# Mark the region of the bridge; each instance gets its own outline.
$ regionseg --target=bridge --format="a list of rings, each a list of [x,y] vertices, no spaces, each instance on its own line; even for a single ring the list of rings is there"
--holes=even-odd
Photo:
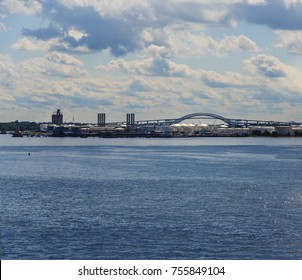
[[[155,125],[164,126],[181,123],[182,121],[190,119],[205,119],[220,120],[230,127],[238,127],[261,126],[284,126],[301,125],[302,123],[293,122],[293,121],[288,122],[269,120],[271,121],[263,120],[256,120],[228,118],[222,116],[217,114],[209,113],[194,113],[183,116],[179,118],[162,119],[154,120],[145,120],[135,121],[134,124],[138,126],[151,125]],[[117,124],[127,124],[127,122],[120,122]]]

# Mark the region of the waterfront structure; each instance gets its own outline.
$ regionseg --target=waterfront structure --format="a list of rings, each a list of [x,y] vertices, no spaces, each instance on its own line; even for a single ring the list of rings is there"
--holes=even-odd
[[[298,126],[292,128],[293,132],[294,135],[297,136],[302,136],[302,125]]]
[[[56,109],[58,110],[52,114],[52,124],[59,125],[59,126],[63,124],[63,114],[60,109]]]
[[[143,120],[134,122],[136,126],[149,125],[168,125],[177,124],[181,123],[186,120],[206,119],[211,120],[218,120],[222,121],[229,127],[240,127],[261,126],[274,126],[272,127],[281,126],[291,126],[298,125],[302,124],[302,123],[299,123],[291,121],[287,122],[270,120],[269,121],[263,120],[258,120],[227,118],[220,115],[215,114],[211,113],[194,113],[190,114],[177,118],[162,119],[152,120]],[[117,122],[117,124],[125,124],[125,122]]]
[[[271,126],[249,126],[249,128],[252,134],[257,134],[255,135],[260,134],[258,135],[263,134],[271,134],[275,132],[276,132],[276,131],[275,127]]]
[[[294,134],[294,132],[291,126],[277,126],[276,125],[275,130],[278,135],[287,136],[293,136]]]
[[[126,113],[126,121],[118,122],[114,122],[106,123],[106,117],[105,113],[98,113],[97,118],[97,124],[68,124],[63,125],[63,115],[59,108],[52,116],[52,124],[42,124],[39,130],[44,131],[53,132],[54,136],[80,136],[87,137],[91,136],[104,137],[189,137],[212,136],[247,136],[251,135],[258,136],[302,136],[302,128],[301,123],[293,122],[270,121],[226,118],[220,115],[209,113],[195,113],[172,119],[144,120],[135,121],[135,113]],[[196,121],[202,119],[212,120],[213,124],[207,123],[202,123],[196,124]],[[190,123],[185,123],[185,120],[190,120]]]
[[[105,127],[106,123],[106,117],[105,113],[100,113],[98,114],[98,118],[97,125],[100,127]]]
[[[133,113],[127,113],[126,116],[126,124],[127,130],[133,130],[135,127],[135,114]]]

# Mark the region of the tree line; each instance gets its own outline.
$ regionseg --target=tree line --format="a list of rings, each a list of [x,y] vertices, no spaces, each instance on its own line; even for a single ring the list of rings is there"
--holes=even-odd
[[[10,131],[20,130],[21,131],[35,131],[39,130],[39,124],[35,122],[23,121],[20,122],[17,120],[13,122],[0,122],[0,130],[1,132]]]

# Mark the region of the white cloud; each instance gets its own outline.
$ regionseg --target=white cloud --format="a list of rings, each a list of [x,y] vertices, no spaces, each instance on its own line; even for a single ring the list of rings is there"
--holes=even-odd
[[[131,10],[134,14],[136,10],[140,10],[142,12],[148,10],[149,4],[150,1],[138,0],[117,0],[113,1],[109,0],[104,0],[100,1],[96,0],[58,0],[57,2],[71,9],[78,8],[91,7],[98,11],[101,16],[119,16]]]
[[[0,80],[4,80],[2,81],[13,79],[11,78],[16,78],[18,77],[17,72],[17,68],[14,63],[11,57],[7,55],[4,55],[0,54],[0,71],[1,75],[0,76]]]
[[[245,51],[249,52],[250,51],[254,51],[252,52],[258,51],[258,48],[256,43],[250,39],[243,35],[236,36],[232,35],[234,36],[225,36],[225,37],[220,43],[219,49],[220,49],[223,51],[229,52],[234,51]]]
[[[170,60],[166,58],[160,57],[151,57],[137,60],[127,61],[123,59],[119,59],[113,60],[106,66],[99,65],[96,69],[103,70],[115,70],[122,71],[126,73],[150,76],[175,77],[187,77],[195,75],[195,71],[191,70],[187,65],[181,64],[177,64]]]
[[[82,61],[77,59],[70,55],[57,52],[53,52],[51,53],[50,53],[45,56],[48,61],[58,64],[62,65],[66,65],[76,67],[83,65]]]
[[[37,96],[33,96],[32,95],[31,100],[39,103],[43,103],[47,102],[47,99],[42,97]]]
[[[68,36],[72,37],[73,38],[77,41],[81,40],[84,37],[88,35],[80,31],[73,27],[71,27],[67,32]]]
[[[151,88],[146,81],[147,80],[145,80],[141,78],[137,79],[138,78],[134,79],[131,83],[129,87],[129,91],[130,90],[134,92],[147,92],[151,90]]]
[[[84,47],[92,52],[105,50],[109,49],[114,56],[119,56],[142,49],[147,45],[171,45],[180,53],[178,45],[184,41],[181,45],[187,47],[184,51],[193,43],[190,52],[195,54],[194,47],[203,49],[212,47],[219,52],[226,52],[238,50],[245,51],[255,51],[257,47],[255,42],[243,35],[237,36],[226,36],[221,41],[217,41],[200,33],[201,30],[212,26],[236,26],[236,17],[232,13],[231,7],[241,1],[182,1],[168,0],[163,2],[158,0],[148,1],[131,0],[107,1],[85,0],[87,1],[56,0],[56,1],[43,2],[43,19],[50,23],[48,28],[39,28],[35,30],[23,29],[23,35],[46,41],[55,37],[59,40],[61,49],[67,51],[77,51]],[[253,5],[257,4],[253,0]]]
[[[275,32],[279,37],[280,41],[277,45],[277,47],[291,54],[298,54],[298,55],[302,54],[302,31],[291,31],[279,30]]]
[[[280,29],[285,30],[302,30],[302,20],[301,16],[302,8],[302,2],[297,0],[288,1],[284,0],[265,1],[266,2],[261,4],[253,5],[247,2],[238,3],[232,6],[229,6],[230,10],[230,15],[240,20],[246,21],[253,24],[264,25],[276,30]]]
[[[153,1],[130,0],[105,1],[89,0],[22,1],[5,0],[1,4],[8,12],[32,15],[38,13],[43,20],[37,29],[30,29],[26,25],[22,31],[23,36],[13,45],[13,49],[37,52],[29,54],[40,56],[17,63],[6,56],[0,56],[0,79],[1,97],[7,105],[14,106],[21,111],[25,108],[41,107],[51,111],[58,106],[69,106],[64,111],[80,108],[78,118],[83,120],[92,117],[93,121],[98,108],[110,108],[113,118],[120,119],[118,115],[131,109],[142,117],[148,118],[160,113],[162,117],[182,115],[194,111],[210,110],[230,115],[234,112],[239,113],[247,109],[258,114],[269,112],[272,105],[282,107],[285,101],[291,105],[301,98],[302,88],[301,73],[275,57],[267,55],[255,55],[259,50],[258,45],[241,28],[241,21],[267,25],[273,28],[300,28],[296,10],[302,5],[299,1],[287,1],[287,8],[282,0],[273,1],[255,0],[182,0]],[[301,54],[302,39],[299,31],[292,32],[277,31],[280,41],[278,47],[291,53]],[[101,56],[93,55],[100,61],[111,61],[107,64],[98,66],[99,71],[90,76],[80,58],[91,64],[91,57],[84,57],[82,53],[95,53],[105,51]],[[208,62],[212,57],[214,64],[207,67],[217,71],[207,71],[198,68],[204,61]],[[240,70],[241,60],[249,55],[254,56],[244,61],[245,68]],[[231,63],[232,72],[218,70],[227,68]],[[115,56],[126,55],[121,58],[110,58],[110,52]],[[194,68],[188,64],[195,59]],[[281,15],[285,10],[286,16],[282,17],[274,15]],[[22,5],[11,5],[19,1]],[[70,54],[77,53],[76,57]]]
[[[15,65],[13,61],[10,56],[0,54],[0,97],[1,103],[6,104],[2,102],[12,102],[16,101],[14,96],[16,87],[14,82],[20,78],[19,76],[18,69]]]
[[[199,31],[195,30],[193,25],[190,31],[182,31],[189,28],[184,27],[183,29],[177,28],[166,28],[162,30],[154,30],[150,29],[145,31],[143,34],[143,38],[147,44],[153,42],[160,46],[164,46],[166,55],[171,56],[179,57],[198,56],[202,56],[208,53],[219,56],[226,55],[232,52],[256,52],[259,50],[256,43],[244,35],[234,36],[236,35],[229,36],[225,36],[220,40],[215,40],[210,36],[206,35]]]
[[[297,4],[302,4],[302,0],[284,0],[284,2],[287,8],[295,7]]]
[[[40,1],[38,0],[28,0],[24,1],[16,0],[3,0],[1,4],[9,13],[14,13],[19,14],[30,15],[39,14],[42,10],[42,5]]]
[[[254,74],[260,74],[265,76],[269,78],[279,78],[286,77],[290,71],[288,66],[283,63],[277,58],[272,56],[264,55],[259,55],[246,60],[245,63],[246,69],[250,72]]]
[[[56,46],[60,45],[59,44],[59,40],[56,38],[45,41],[41,40],[34,39],[36,38],[21,37],[17,42],[12,45],[13,48],[19,50],[31,51],[36,52],[45,52],[49,51]]]
[[[267,2],[267,0],[245,0],[247,1],[243,1],[250,5],[260,5],[268,3]]]
[[[203,71],[202,75],[201,76],[201,80],[207,85],[212,88],[238,88],[236,87],[246,88],[251,86],[255,86],[255,81],[253,81],[253,79],[246,75],[241,74],[236,72],[227,72],[223,74],[218,73],[214,71]]]
[[[294,105],[302,96],[302,83],[299,79],[302,73],[296,69],[285,64],[275,57],[264,55],[259,55],[250,58],[245,61],[245,69],[242,73],[238,72],[226,72],[220,73],[213,71],[197,70],[193,70],[186,65],[189,75],[163,75],[163,74],[151,76],[153,63],[151,59],[143,58],[145,59],[127,61],[123,59],[114,60],[106,66],[100,67],[109,74],[110,70],[123,71],[131,75],[135,78],[128,88],[134,95],[133,97],[130,93],[132,106],[139,108],[139,100],[143,100],[144,107],[148,104],[147,100],[153,100],[152,97],[161,99],[157,96],[158,92],[162,92],[166,98],[166,102],[171,102],[170,106],[179,112],[186,109],[191,111],[202,110],[203,106],[211,107],[213,111],[220,111],[232,116],[232,111],[244,115],[248,113],[260,116],[274,114],[272,104],[279,104],[281,108],[284,101]],[[163,49],[154,48],[154,53],[162,53]],[[280,109],[279,114],[284,117],[285,113]],[[171,62],[171,60],[165,58],[165,60]],[[125,78],[130,78],[128,74]]]
[[[276,103],[277,104],[281,102],[287,102],[294,105],[297,102],[302,98],[302,82],[300,78],[302,74],[299,70],[286,64],[282,62],[277,58],[272,56],[264,55],[260,55],[251,58],[245,61],[246,73],[247,75],[251,75],[257,84],[254,90],[259,92],[258,100],[262,99],[266,102]]]
[[[27,60],[21,63],[21,65],[27,73],[32,73],[49,76],[58,77],[73,77],[82,76],[87,74],[86,70],[84,69],[82,61],[79,60],[70,55],[57,52],[51,52],[43,57],[35,58]]]
[[[75,114],[75,108],[82,108],[76,112],[76,118],[82,120],[95,120],[95,115],[100,109],[109,108],[111,120],[120,120],[124,118],[124,112],[135,111],[138,118],[169,117],[175,117],[195,111],[203,111],[210,107],[212,112],[218,112],[227,116],[262,114],[272,112],[272,103],[281,108],[284,102],[294,105],[302,97],[302,83],[299,79],[301,72],[285,64],[276,58],[263,55],[252,57],[246,61],[246,69],[244,73],[234,72],[225,72],[219,73],[214,71],[192,70],[189,66],[173,64],[171,60],[160,56],[163,50],[154,47],[149,53],[158,54],[155,58],[166,62],[171,68],[162,75],[154,75],[164,69],[155,71],[152,57],[132,60],[117,59],[102,68],[107,72],[102,72],[99,77],[93,78],[85,73],[82,62],[72,56],[56,52],[51,53],[42,57],[15,63],[7,56],[0,56],[0,69],[1,77],[7,77],[0,81],[2,104],[8,107],[14,106],[16,112],[27,112],[27,107],[38,112],[37,106],[50,114],[54,107],[60,107],[70,114]],[[127,71],[127,75],[116,75],[108,70]],[[281,72],[286,76],[273,79],[269,76]],[[286,111],[285,119],[298,119]],[[279,109],[279,119],[283,116],[282,109]],[[10,77],[10,85],[6,84]],[[185,70],[189,75],[183,75]],[[39,118],[38,114],[35,118]]]
[[[150,1],[132,0],[101,1],[93,0],[66,0],[46,1],[30,0],[26,1],[4,0],[2,4],[9,12],[28,14],[40,13],[44,20],[50,23],[49,28],[39,28],[35,30],[23,29],[23,35],[46,41],[55,38],[60,42],[58,49],[73,52],[101,51],[109,49],[114,55],[119,56],[142,49],[148,44],[160,45],[160,43],[171,46],[177,54],[185,47],[183,54],[188,50],[192,53],[203,54],[207,48],[220,55],[233,51],[257,51],[257,44],[243,34],[238,36],[226,36],[219,41],[200,33],[202,29],[218,26],[236,26],[239,20],[266,25],[273,28],[294,29],[302,28],[300,12],[302,5],[300,0],[278,0],[274,1],[256,0],[242,0],[206,1],[192,0],[188,1],[170,0],[164,1],[154,0]],[[199,31],[190,28],[195,25],[199,26]],[[182,31],[177,31],[176,27],[182,28]],[[287,14],[281,17],[282,12]]]

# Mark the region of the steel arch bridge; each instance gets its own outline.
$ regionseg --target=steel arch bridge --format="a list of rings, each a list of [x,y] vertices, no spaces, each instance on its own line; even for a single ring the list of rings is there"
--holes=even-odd
[[[141,126],[148,125],[169,125],[181,123],[183,121],[189,119],[213,119],[220,120],[227,124],[230,127],[237,127],[260,126],[285,126],[301,124],[302,123],[290,122],[271,121],[261,120],[236,119],[228,118],[224,117],[220,115],[212,113],[193,113],[191,114],[185,115],[181,117],[172,119],[145,120],[139,121],[135,121],[135,124],[139,126],[140,124]],[[126,122],[122,122],[123,124]]]
[[[192,113],[194,114],[190,114],[186,115],[174,120],[174,122],[170,124],[177,123],[179,123],[187,119],[217,119],[221,120],[226,123],[228,123],[228,119],[222,116],[216,114],[210,113]]]

